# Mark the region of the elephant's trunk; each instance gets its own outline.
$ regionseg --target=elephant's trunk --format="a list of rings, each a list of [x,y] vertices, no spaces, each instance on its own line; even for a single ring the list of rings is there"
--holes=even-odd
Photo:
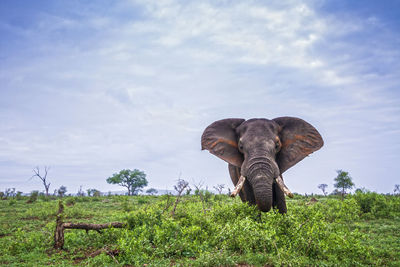
[[[253,185],[253,190],[256,202],[257,205],[260,210],[266,212],[270,210],[272,206],[273,200],[273,192],[272,188],[273,180],[272,178],[267,178],[263,175],[257,175],[259,176],[253,177],[252,187]]]
[[[267,158],[259,159],[251,165],[246,171],[246,175],[253,189],[254,195],[258,208],[262,211],[266,212],[270,210],[273,204],[273,184],[276,177],[279,176],[279,169],[275,161]]]

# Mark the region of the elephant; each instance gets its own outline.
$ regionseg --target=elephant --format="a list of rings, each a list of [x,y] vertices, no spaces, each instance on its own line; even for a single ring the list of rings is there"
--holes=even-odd
[[[247,120],[239,118],[229,118],[216,121],[208,126],[204,131],[201,137],[201,144],[202,150],[207,150],[214,155],[227,162],[230,176],[233,183],[236,187],[234,191],[239,191],[241,200],[257,206],[259,210],[266,212],[272,208],[277,208],[279,212],[283,214],[287,212],[285,195],[293,196],[290,191],[283,182],[282,174],[291,167],[310,154],[320,149],[324,142],[319,132],[309,123],[299,118],[291,117],[279,117],[271,120],[263,118],[255,118]]]

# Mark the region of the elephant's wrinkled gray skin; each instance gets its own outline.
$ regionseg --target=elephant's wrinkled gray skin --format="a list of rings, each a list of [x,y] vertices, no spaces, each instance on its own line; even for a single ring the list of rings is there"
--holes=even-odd
[[[202,150],[206,149],[215,155],[229,163],[229,172],[232,180],[235,185],[242,174],[246,179],[244,186],[239,194],[242,200],[258,206],[261,211],[268,211],[273,207],[277,207],[280,213],[286,213],[286,205],[284,193],[275,181],[275,178],[313,152],[319,149],[323,146],[323,142],[322,138],[316,129],[308,123],[298,118],[288,117],[280,117],[272,120],[264,119],[253,119],[247,120],[234,118],[221,120],[215,122],[208,126],[203,133],[201,140]]]

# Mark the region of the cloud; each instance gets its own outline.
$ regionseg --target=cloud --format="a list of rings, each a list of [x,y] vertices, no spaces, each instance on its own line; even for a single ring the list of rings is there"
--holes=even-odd
[[[396,45],[398,33],[382,30],[385,24],[381,17],[365,17],[322,12],[314,2],[291,1],[287,2],[273,1],[268,3],[239,1],[231,2],[127,1],[109,6],[86,6],[78,2],[70,5],[67,13],[62,5],[34,14],[35,22],[25,27],[18,27],[6,20],[0,22],[2,32],[16,32],[9,40],[24,48],[21,52],[8,47],[1,64],[0,119],[0,161],[9,162],[7,174],[0,174],[0,186],[9,186],[8,175],[18,168],[15,181],[22,181],[31,168],[39,164],[52,166],[58,183],[68,183],[77,189],[81,183],[107,191],[106,177],[123,168],[137,168],[146,170],[152,187],[168,188],[180,172],[191,179],[203,180],[210,185],[217,183],[230,184],[225,163],[200,150],[199,139],[204,128],[213,121],[228,117],[276,117],[286,115],[302,117],[317,127],[325,138],[325,145],[323,149],[288,172],[286,180],[299,192],[316,192],[319,179],[338,168],[348,168],[359,184],[368,184],[379,190],[390,190],[373,182],[374,178],[363,169],[366,161],[386,166],[383,159],[399,159],[394,150],[399,144],[398,134],[400,121],[398,84],[400,56]],[[397,167],[390,165],[385,174],[392,183]]]

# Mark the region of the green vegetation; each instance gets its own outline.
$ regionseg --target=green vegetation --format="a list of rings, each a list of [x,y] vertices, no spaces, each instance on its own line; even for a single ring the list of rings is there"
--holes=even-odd
[[[342,202],[335,196],[314,196],[320,201],[312,202],[303,196],[298,195],[288,201],[288,212],[285,216],[275,212],[262,213],[237,199],[232,199],[224,195],[213,195],[199,190],[196,195],[183,195],[173,214],[176,197],[170,195],[156,196],[113,196],[91,197],[64,197],[65,209],[63,216],[65,222],[105,223],[116,221],[127,223],[127,228],[119,229],[106,229],[101,232],[77,230],[65,230],[65,239],[64,250],[60,251],[53,249],[53,240],[58,202],[51,199],[44,200],[40,199],[27,203],[29,197],[10,198],[0,201],[0,265],[17,266],[59,265],[64,266],[82,265],[95,266],[122,266],[126,265],[139,266],[168,266],[172,265],[189,266],[233,266],[237,264],[287,266],[400,266],[400,196],[384,195],[358,190],[356,194],[347,196]]]

